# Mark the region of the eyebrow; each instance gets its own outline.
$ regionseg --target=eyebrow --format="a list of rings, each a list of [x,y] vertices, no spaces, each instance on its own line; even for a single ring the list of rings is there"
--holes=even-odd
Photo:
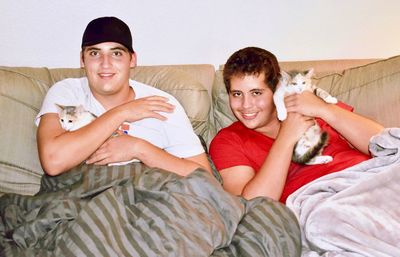
[[[117,46],[116,47],[112,47],[110,50],[112,51],[119,50],[126,52],[128,52],[128,51],[125,47]],[[103,49],[97,47],[89,46],[90,47],[86,47],[85,50],[86,51],[96,50],[99,51]]]
[[[92,47],[88,46],[90,47],[85,47],[84,49],[85,53],[87,51],[95,50],[99,50],[101,49],[96,47]]]
[[[230,90],[229,94],[230,93],[240,93],[243,91],[237,90]]]
[[[265,91],[265,89],[263,88],[253,88],[255,89],[251,89],[250,92],[259,91]]]
[[[114,47],[110,49],[113,50],[121,50],[125,52],[129,52],[128,51],[125,47],[116,46],[118,47]]]

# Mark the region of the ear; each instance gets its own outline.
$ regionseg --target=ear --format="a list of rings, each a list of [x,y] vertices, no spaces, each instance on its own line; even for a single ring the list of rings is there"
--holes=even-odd
[[[130,67],[133,68],[137,66],[137,57],[136,52],[132,52],[134,53],[131,53],[131,58]]]
[[[81,113],[85,111],[85,107],[84,109],[83,105],[79,105],[77,106],[76,106],[75,110],[77,113]]]
[[[311,79],[314,74],[314,68],[310,68],[307,73],[306,76],[306,77]]]
[[[283,81],[288,82],[290,79],[290,75],[286,72],[283,70],[281,70],[280,73]]]
[[[65,107],[65,106],[55,103],[55,105],[57,109],[57,110],[59,113],[63,111]]]
[[[80,67],[83,68],[85,67],[84,62],[84,58],[83,54],[84,54],[82,50],[80,53]]]

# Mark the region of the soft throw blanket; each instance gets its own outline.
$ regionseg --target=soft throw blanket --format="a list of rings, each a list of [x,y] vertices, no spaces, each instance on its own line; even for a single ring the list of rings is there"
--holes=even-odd
[[[301,188],[290,196],[287,201],[287,206],[294,211],[299,221],[302,230],[303,250],[302,256],[312,257],[316,256],[333,257],[345,256],[400,257],[400,128],[388,128],[378,135],[373,137],[370,142],[370,150],[374,158],[339,172],[327,175]]]
[[[225,192],[219,182],[209,173],[200,169],[185,177],[181,177],[172,173],[146,167],[138,162],[124,166],[97,167],[90,165],[83,165],[56,177],[43,176],[40,192],[34,196],[26,196],[11,194],[0,197],[0,256],[97,256],[151,256],[158,257],[175,256],[179,257],[232,256],[300,256],[301,249],[299,228],[295,216],[287,207],[275,201],[262,198],[246,201]]]

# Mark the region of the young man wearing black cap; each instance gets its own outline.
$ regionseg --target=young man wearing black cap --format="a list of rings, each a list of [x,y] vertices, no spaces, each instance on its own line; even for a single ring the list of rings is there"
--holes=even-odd
[[[114,17],[101,17],[90,22],[87,26],[82,39],[81,66],[85,69],[86,77],[66,79],[57,83],[49,89],[35,122],[38,126],[37,138],[40,161],[45,172],[49,175],[58,175],[76,166],[84,161],[89,164],[104,165],[112,163],[138,159],[148,166],[162,168],[185,176],[198,167],[211,171],[209,163],[199,140],[195,134],[188,118],[179,102],[169,94],[147,85],[129,79],[130,69],[136,66],[136,55],[132,46],[132,37],[129,27],[122,21]],[[56,104],[71,106],[81,105],[98,117],[91,123],[75,131],[70,132],[63,129],[60,124]],[[118,130],[124,122],[129,123],[128,136]],[[117,130],[118,136],[110,136]]]

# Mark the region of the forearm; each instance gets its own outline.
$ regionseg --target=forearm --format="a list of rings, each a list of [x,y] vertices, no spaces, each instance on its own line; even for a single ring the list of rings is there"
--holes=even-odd
[[[242,195],[247,199],[251,199],[258,196],[265,196],[277,200],[280,198],[285,184],[290,163],[293,151],[294,144],[287,141],[283,138],[278,138],[274,143],[267,157],[259,171],[246,185],[243,190]]]
[[[123,121],[123,115],[119,115],[117,111],[109,111],[95,120],[87,126],[72,132],[66,132],[59,126],[57,117],[54,116],[57,114],[51,114],[43,116],[38,129],[38,147],[40,160],[43,168],[48,175],[57,175],[64,172],[86,160],[119,126]]]
[[[320,117],[336,130],[351,144],[356,148],[362,152],[367,154],[369,153],[368,148],[370,138],[375,135],[379,133],[383,128],[383,126],[367,118],[352,112],[346,110],[336,105],[327,105],[325,110],[322,113]]]
[[[159,148],[144,140],[138,139],[138,142],[134,145],[135,158],[137,158],[147,165],[147,166],[160,168],[177,174],[183,176],[185,176],[189,174],[193,171],[198,168],[203,168],[209,172],[211,172],[211,168],[205,153],[189,158],[180,158],[173,155]]]

